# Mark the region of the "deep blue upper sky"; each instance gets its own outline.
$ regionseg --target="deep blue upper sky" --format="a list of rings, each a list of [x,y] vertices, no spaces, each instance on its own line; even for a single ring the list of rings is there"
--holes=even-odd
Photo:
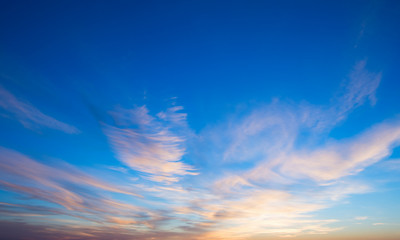
[[[209,117],[245,101],[268,101],[273,97],[287,97],[296,100],[303,100],[305,95],[309,101],[324,101],[345,75],[354,62],[367,58],[377,70],[392,69],[399,51],[397,40],[400,32],[395,29],[400,20],[397,16],[399,5],[394,2],[345,1],[231,1],[227,2],[199,1],[154,2],[118,1],[113,3],[100,1],[93,2],[67,1],[3,1],[1,9],[1,38],[2,66],[13,74],[23,68],[25,73],[37,75],[44,81],[62,83],[66,88],[66,99],[71,93],[67,90],[79,85],[82,91],[97,98],[111,97],[115,102],[147,92],[150,98],[155,95],[157,99],[176,95],[184,99],[188,109],[195,109],[193,118],[209,121]],[[37,87],[38,79],[32,79],[32,87]],[[194,121],[195,126],[205,126],[200,122]]]

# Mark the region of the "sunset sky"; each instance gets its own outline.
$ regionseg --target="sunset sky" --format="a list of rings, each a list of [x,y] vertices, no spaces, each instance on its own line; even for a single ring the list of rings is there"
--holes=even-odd
[[[1,0],[0,5],[0,239],[29,239],[148,240],[152,239],[173,240],[229,239],[268,240],[392,240],[400,238],[400,1],[339,0],[317,1],[208,1],[204,0],[168,1],[41,1]]]

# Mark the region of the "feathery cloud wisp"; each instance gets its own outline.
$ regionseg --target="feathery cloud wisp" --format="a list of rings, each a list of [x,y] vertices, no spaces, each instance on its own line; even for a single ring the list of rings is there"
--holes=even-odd
[[[282,236],[303,234],[308,232],[321,233],[332,231],[337,228],[314,224],[303,220],[308,218],[311,213],[330,207],[350,195],[373,191],[368,184],[350,180],[349,176],[357,174],[367,167],[389,156],[394,148],[400,144],[400,119],[394,119],[380,123],[356,136],[351,136],[346,139],[328,139],[322,140],[321,135],[325,136],[340,122],[347,118],[353,109],[362,106],[368,98],[373,106],[376,100],[374,95],[381,78],[379,73],[371,73],[365,68],[366,64],[363,60],[355,65],[341,94],[337,95],[329,106],[317,106],[303,103],[296,105],[275,101],[270,104],[256,108],[247,113],[231,117],[227,122],[203,131],[201,138],[212,151],[205,159],[211,159],[210,165],[215,172],[223,171],[222,176],[217,177],[211,185],[216,199],[199,199],[195,205],[185,207],[178,210],[186,214],[191,212],[214,222],[217,230],[209,232],[213,237],[233,236],[248,237],[255,234],[265,234],[269,232],[281,233]],[[291,191],[282,191],[281,199],[276,202],[263,199],[264,206],[248,200],[245,196],[270,195],[271,191],[290,187]],[[275,228],[268,223],[281,221],[283,227]],[[329,224],[335,220],[331,219],[324,223]],[[243,165],[245,161],[253,164]],[[300,228],[301,223],[308,223]],[[238,164],[240,168],[231,167]],[[255,211],[250,210],[256,205]]]
[[[66,133],[73,134],[79,133],[79,130],[75,127],[57,120],[43,113],[31,104],[28,102],[22,101],[17,98],[11,93],[5,89],[0,85],[0,107],[9,113],[13,115],[12,117],[19,121],[24,127],[32,129],[39,127],[45,127],[53,129],[62,131]]]
[[[15,208],[23,209],[26,216],[66,215],[96,225],[88,228],[83,227],[77,233],[86,238],[100,239],[105,236],[104,231],[98,230],[96,224],[103,224],[108,227],[119,227],[122,239],[127,236],[139,239],[163,236],[173,239],[185,238],[194,239],[251,239],[254,235],[267,236],[295,237],[304,234],[323,234],[340,229],[331,225],[339,220],[316,217],[315,213],[340,203],[350,195],[374,191],[366,182],[354,180],[350,177],[359,173],[365,168],[388,156],[400,141],[400,119],[394,119],[377,124],[355,136],[339,139],[321,138],[320,136],[328,133],[354,109],[365,103],[368,98],[372,99],[380,80],[380,75],[365,70],[365,63],[358,63],[343,90],[328,106],[283,103],[277,100],[270,104],[256,107],[217,126],[207,128],[194,140],[205,141],[210,152],[204,151],[202,143],[196,145],[198,151],[208,154],[209,168],[195,170],[184,160],[187,139],[193,136],[181,107],[172,107],[156,114],[150,114],[146,106],[136,107],[132,109],[117,108],[109,114],[114,118],[114,124],[101,124],[118,159],[134,172],[118,166],[108,167],[115,174],[124,175],[129,187],[123,188],[89,176],[71,167],[64,170],[42,164],[20,153],[0,147],[0,186],[4,189],[60,206],[56,208],[22,205],[14,206],[7,203],[0,203],[0,212],[10,216],[22,216]],[[132,202],[117,200],[112,195],[120,194],[134,198]],[[70,236],[58,228],[54,229],[63,236]],[[184,175],[189,181],[179,181]],[[139,194],[144,198],[135,198]]]
[[[105,192],[117,193],[131,196],[135,198],[139,196],[133,188],[119,187],[85,174],[69,165],[64,165],[62,169],[45,165],[30,158],[18,152],[6,148],[0,147],[0,187],[4,189],[46,202],[55,204],[59,206],[57,209],[49,212],[61,215],[68,215],[94,222],[105,221],[111,216],[122,216],[139,217],[141,212],[152,212],[145,210],[141,207],[114,200],[114,199],[104,196]],[[143,218],[137,221],[142,222]],[[50,211],[40,211],[47,213]]]
[[[185,142],[187,135],[183,135],[187,132],[186,114],[177,112],[183,108],[175,107],[167,109],[167,111],[158,113],[156,117],[150,116],[147,108],[143,106],[132,109],[124,109],[120,108],[111,113],[115,120],[116,126],[104,125],[104,130],[110,141],[119,159],[128,166],[147,175],[145,178],[152,181],[169,183],[179,181],[179,176],[188,175],[194,175],[193,168],[181,161],[185,151]]]

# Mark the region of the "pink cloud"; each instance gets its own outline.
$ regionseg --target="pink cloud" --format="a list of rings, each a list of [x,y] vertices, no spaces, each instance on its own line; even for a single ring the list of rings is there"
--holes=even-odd
[[[150,116],[146,107],[142,106],[129,110],[119,108],[111,114],[115,119],[117,126],[104,125],[104,130],[119,159],[128,166],[135,170],[142,172],[148,176],[144,175],[145,179],[158,182],[175,182],[179,180],[179,176],[196,174],[191,166],[181,161],[185,151],[185,145],[187,129],[186,120],[186,114],[176,112],[182,109],[181,107],[168,108],[166,112],[161,112],[155,117]]]

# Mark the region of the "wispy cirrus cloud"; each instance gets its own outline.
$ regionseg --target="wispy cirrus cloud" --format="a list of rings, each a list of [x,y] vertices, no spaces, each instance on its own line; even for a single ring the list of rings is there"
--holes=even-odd
[[[305,103],[300,104],[284,103],[276,99],[270,104],[255,108],[233,117],[220,125],[206,129],[197,139],[204,142],[196,146],[205,147],[209,150],[206,154],[212,170],[217,175],[204,182],[201,175],[193,177],[199,181],[188,189],[179,183],[179,177],[193,174],[193,169],[181,161],[185,152],[185,141],[189,134],[185,113],[179,113],[182,107],[174,107],[152,116],[145,106],[128,109],[118,108],[111,113],[115,121],[115,125],[104,125],[104,130],[120,160],[133,169],[142,173],[142,178],[156,182],[169,183],[169,187],[142,183],[135,186],[146,192],[146,196],[156,197],[163,200],[163,206],[176,213],[182,228],[196,232],[203,238],[223,239],[230,238],[249,238],[255,235],[272,234],[285,237],[306,234],[321,234],[340,229],[330,226],[337,219],[316,219],[312,214],[322,209],[326,209],[336,204],[350,195],[371,191],[371,187],[366,183],[353,181],[345,178],[358,173],[368,166],[388,156],[399,140],[398,120],[387,121],[377,125],[356,136],[338,140],[330,139],[321,142],[319,135],[325,134],[346,118],[352,110],[362,105],[369,99],[373,105],[376,101],[374,95],[380,81],[380,74],[367,71],[365,62],[358,62],[352,71],[342,90],[328,106],[317,106]],[[130,219],[116,219],[120,222],[129,223]]]
[[[66,133],[73,134],[79,133],[79,130],[75,127],[60,121],[43,113],[38,109],[34,106],[28,102],[19,99],[0,85],[0,107],[2,108],[9,114],[23,125],[24,127],[32,129],[43,127],[49,128],[62,131]]]
[[[197,136],[190,130],[182,107],[175,106],[153,115],[145,105],[128,109],[118,107],[108,113],[113,117],[114,123],[102,123],[103,130],[120,162],[132,170],[119,166],[108,167],[114,175],[125,176],[124,187],[92,177],[68,165],[63,169],[45,165],[27,156],[9,149],[0,148],[0,186],[4,189],[29,197],[57,205],[57,208],[38,206],[0,203],[0,211],[10,218],[28,214],[24,217],[64,215],[85,223],[71,234],[55,224],[49,231],[71,239],[108,239],[108,231],[121,239],[150,239],[155,238],[176,239],[245,239],[275,237],[295,237],[307,234],[324,234],[341,229],[339,219],[317,217],[318,212],[341,203],[349,196],[373,191],[372,187],[366,182],[352,178],[369,166],[389,156],[395,147],[400,144],[400,119],[396,118],[379,123],[355,135],[340,139],[328,138],[329,132],[348,117],[352,110],[363,105],[369,99],[373,106],[376,100],[374,95],[380,81],[380,73],[369,73],[364,62],[358,62],[351,72],[340,93],[334,97],[329,105],[321,106],[304,103],[299,104],[283,102],[276,99],[271,103],[251,108],[234,116],[216,126],[210,126]],[[207,169],[196,169],[187,163],[185,153],[192,150],[204,154],[190,157],[203,157],[207,163]],[[42,231],[41,226],[26,225],[33,231]],[[193,149],[188,149],[187,139],[194,140]],[[47,230],[42,232],[43,240],[49,237]],[[120,194],[125,201],[113,197]],[[190,181],[180,181],[184,177]]]
[[[330,131],[338,122],[343,120],[354,109],[364,104],[366,99],[370,99],[373,104],[376,100],[375,93],[381,78],[380,73],[371,73],[365,67],[367,62],[361,61],[356,64],[349,77],[339,94],[332,99],[332,103],[327,106],[320,106],[303,103],[299,104],[285,103],[276,99],[270,104],[257,107],[246,113],[231,117],[227,122],[203,131],[202,139],[209,144],[216,154],[214,158],[222,158],[226,162],[239,162],[244,161],[261,162],[259,166],[266,168],[283,161],[287,161],[287,154],[296,150],[295,156],[301,155],[301,146],[307,151],[321,148],[320,135]],[[383,125],[380,130],[369,134],[377,134],[385,129]],[[393,122],[394,126],[388,128],[397,128]],[[328,142],[334,139],[323,140]],[[337,146],[340,148],[345,146]]]
[[[324,133],[328,132],[347,117],[353,110],[361,106],[368,100],[373,106],[376,102],[375,92],[381,80],[381,73],[377,73],[371,72],[366,69],[366,61],[358,61],[345,80],[341,89],[331,100],[331,104],[327,105],[315,105],[307,103],[302,103],[298,104],[283,102],[276,98],[269,104],[256,107],[247,112],[238,114],[237,116],[231,116],[227,122],[203,131],[204,139],[219,148],[213,147],[216,158],[221,158],[226,162],[234,162],[259,161],[264,158],[268,158],[270,162],[272,158],[278,158],[281,153],[290,151],[297,146],[293,146],[303,134],[308,135],[308,139],[301,139],[306,143],[310,143]]]
[[[223,172],[222,176],[216,177],[210,186],[217,199],[201,199],[194,205],[190,205],[180,210],[187,214],[191,212],[212,221],[216,228],[207,233],[214,237],[237,236],[245,238],[258,234],[278,233],[282,236],[295,236],[308,233],[324,233],[338,229],[328,226],[336,219],[315,219],[309,215],[321,209],[329,208],[352,194],[360,194],[373,190],[367,183],[354,181],[348,178],[361,172],[367,167],[389,156],[395,147],[400,144],[400,122],[398,118],[380,123],[355,136],[342,139],[334,139],[326,138],[327,134],[340,122],[344,121],[354,109],[361,106],[368,100],[374,105],[376,101],[375,92],[381,80],[381,74],[370,72],[366,69],[366,61],[357,62],[339,93],[333,98],[330,105],[320,106],[303,103],[299,104],[287,103],[275,100],[270,104],[257,107],[247,112],[230,117],[225,123],[206,129],[202,134],[201,138],[206,146],[212,150],[203,157],[209,159],[215,173]],[[286,188],[292,189],[278,193],[276,201],[265,199],[261,196],[272,196],[271,192]],[[269,223],[282,221],[281,228],[276,228]],[[260,196],[259,204],[255,196]],[[246,196],[252,196],[249,200]],[[323,224],[313,224],[318,222]]]
[[[4,172],[4,176],[17,177],[33,180],[45,185],[52,186],[59,181],[67,181],[98,188],[109,191],[136,196],[139,196],[131,191],[129,191],[120,189],[105,182],[103,182],[81,172],[72,166],[65,164],[62,166],[65,170],[55,167],[51,167],[40,163],[18,152],[6,148],[0,147],[0,170]]]
[[[332,99],[333,102],[330,108],[330,117],[335,116],[335,121],[340,121],[346,118],[349,113],[356,108],[362,105],[368,100],[372,106],[376,104],[376,91],[381,81],[382,75],[379,71],[378,73],[368,71],[366,68],[367,61],[363,60],[356,63],[353,69],[350,73],[348,77],[344,82],[344,86],[341,91],[336,97]]]
[[[185,153],[185,142],[188,135],[188,129],[186,121],[186,114],[178,112],[183,107],[175,107],[169,108],[164,112],[160,112],[155,116],[151,116],[146,106],[129,109],[118,108],[111,113],[115,121],[115,126],[109,125],[104,125],[104,130],[119,159],[125,164],[135,170],[144,173],[143,177],[152,181],[169,183],[178,181],[180,176],[197,174],[191,166],[182,162],[182,158]]]
[[[64,164],[62,168],[49,166],[34,160],[27,156],[13,150],[0,147],[0,187],[4,189],[27,197],[58,205],[52,210],[48,210],[51,208],[36,208],[36,212],[42,214],[54,214],[71,216],[91,222],[113,222],[115,217],[129,217],[136,220],[137,224],[145,224],[151,217],[151,212],[140,206],[119,201],[112,198],[106,193],[115,193],[130,196],[134,199],[140,197],[133,188],[122,187],[111,184],[95,178],[84,173],[71,166]],[[24,207],[20,207],[31,211],[33,207]],[[2,206],[12,207],[11,205],[6,203]]]
[[[400,144],[400,119],[395,119],[391,121],[382,123],[375,126],[358,136],[351,139],[329,143],[322,147],[318,147],[310,151],[305,150],[296,151],[283,158],[280,169],[283,174],[296,178],[309,178],[318,181],[326,181],[335,180],[345,176],[355,174],[361,171],[366,167],[375,163],[384,158],[389,156],[394,148]]]
[[[385,223],[374,223],[371,225],[378,226],[385,225]]]
[[[111,239],[128,240],[140,240],[163,239],[167,240],[186,239],[200,240],[197,233],[178,231],[173,232],[165,230],[159,230],[145,231],[138,229],[122,227],[118,225],[108,226],[101,225],[83,226],[76,222],[58,221],[53,222],[45,226],[40,224],[26,223],[19,221],[0,221],[0,231],[2,232],[2,236],[6,239],[29,239],[33,236],[38,239],[47,240],[59,239],[80,240],[84,239],[93,240],[107,240]],[[24,229],[24,231],[20,231],[20,229]]]

